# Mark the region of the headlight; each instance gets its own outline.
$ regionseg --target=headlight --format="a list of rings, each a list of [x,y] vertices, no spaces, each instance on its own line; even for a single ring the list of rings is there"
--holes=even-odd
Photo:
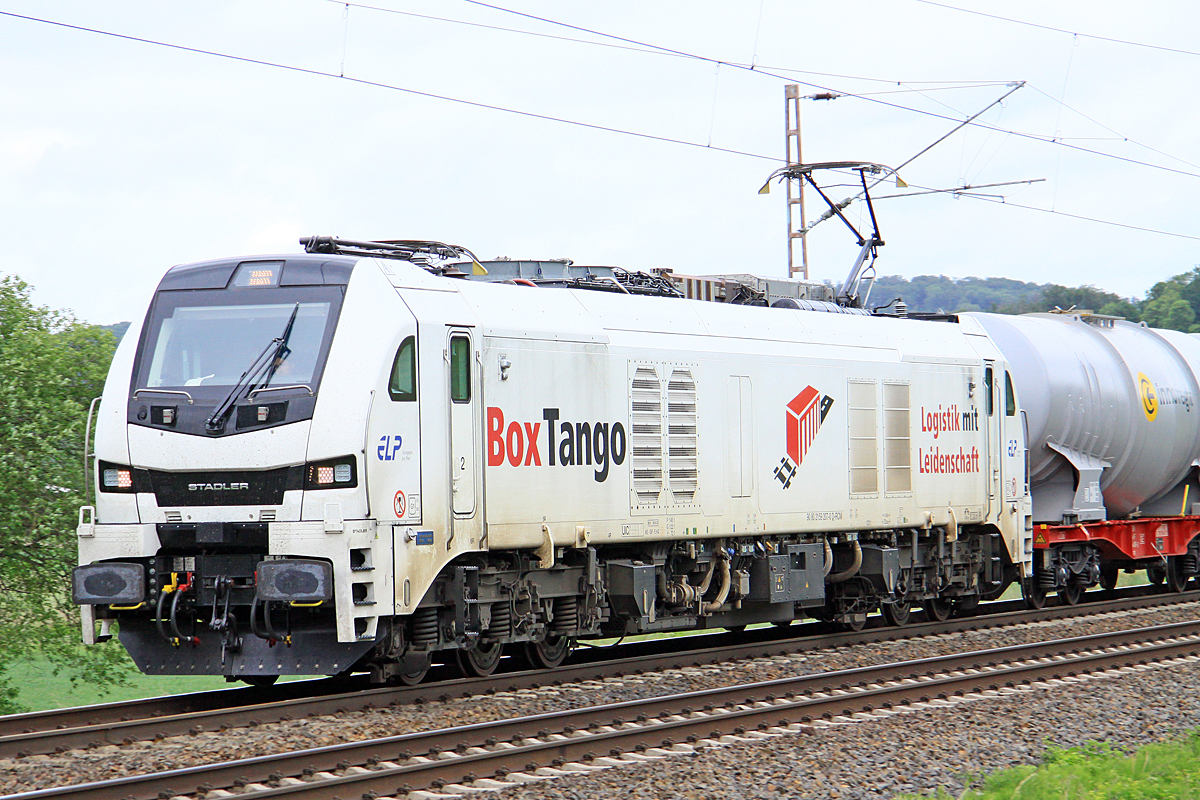
[[[73,600],[77,605],[119,604],[135,604],[144,600],[146,591],[144,567],[140,564],[120,563],[98,563],[77,567],[73,572]]]
[[[348,488],[353,488],[357,486],[357,474],[356,459],[352,455],[338,458],[308,463],[305,468],[305,489]]]
[[[99,488],[101,492],[110,493],[134,493],[140,490],[138,485],[142,483],[140,471],[127,466],[101,461],[99,465]],[[140,489],[145,492],[150,489]]]
[[[332,564],[324,561],[301,559],[284,559],[260,562],[257,569],[257,594],[259,599],[270,601],[285,601],[299,603],[314,603],[332,598],[333,580]]]

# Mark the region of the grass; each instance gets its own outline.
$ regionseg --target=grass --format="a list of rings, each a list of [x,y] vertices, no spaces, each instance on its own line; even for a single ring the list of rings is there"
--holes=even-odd
[[[246,685],[241,683],[227,684],[222,676],[149,676],[134,672],[130,677],[130,685],[110,687],[106,691],[89,685],[72,685],[63,675],[53,675],[52,666],[48,661],[36,657],[13,663],[7,671],[20,692],[15,701],[33,711],[119,701],[158,696],[211,690]],[[103,646],[120,646],[114,642]]]
[[[242,687],[248,686],[240,681],[227,682],[222,675],[143,675],[129,662],[129,685],[100,687],[83,684],[74,684],[62,674],[55,675],[51,662],[36,655],[12,663],[5,672],[19,690],[15,702],[31,711],[40,711],[60,708]],[[280,681],[303,680],[309,676],[283,676]],[[99,646],[120,648],[116,640]]]
[[[1200,800],[1200,730],[1195,730],[1179,741],[1146,745],[1129,756],[1105,743],[1089,742],[1080,747],[1066,748],[1050,747],[1039,766],[1022,766],[997,772],[985,779],[981,788],[965,790],[958,800]],[[943,789],[939,789],[936,798],[953,798]]]

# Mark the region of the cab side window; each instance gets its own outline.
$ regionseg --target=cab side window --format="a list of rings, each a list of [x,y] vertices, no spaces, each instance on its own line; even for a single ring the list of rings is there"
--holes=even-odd
[[[411,402],[416,400],[416,360],[415,337],[409,335],[401,344],[395,356],[389,381],[388,389],[391,400],[401,402]]]
[[[1016,407],[1015,396],[1010,373],[1006,371],[1005,377],[1006,399],[1006,416],[1016,416]]]
[[[470,401],[471,395],[470,366],[470,338],[456,336],[451,338],[451,398],[454,403],[465,403]]]
[[[985,402],[986,415],[990,417],[993,413],[993,371],[991,367],[987,367],[984,374]]]

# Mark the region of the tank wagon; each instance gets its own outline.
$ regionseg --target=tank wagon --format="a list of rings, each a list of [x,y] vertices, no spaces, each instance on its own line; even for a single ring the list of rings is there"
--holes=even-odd
[[[113,627],[141,670],[152,673],[220,674],[257,683],[283,675],[369,671],[376,680],[420,681],[437,653],[477,676],[493,671],[506,649],[543,668],[559,664],[577,639],[819,618],[859,628],[875,610],[902,626],[916,607],[940,619],[1020,584],[1034,606],[1055,590],[1071,603],[1086,586],[1113,582],[1118,568],[1150,567],[1179,589],[1196,571],[1197,456],[1197,339],[1085,314],[903,318],[895,305],[874,313],[840,304],[813,285],[636,273],[560,262],[480,262],[462,248],[424,242],[351,242],[313,237],[302,254],[229,259],[173,267],[117,350],[95,424],[95,505],[81,509],[74,588],[87,644],[108,638]]]

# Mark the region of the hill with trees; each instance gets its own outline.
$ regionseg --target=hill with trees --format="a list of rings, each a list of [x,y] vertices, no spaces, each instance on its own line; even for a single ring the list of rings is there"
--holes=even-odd
[[[1145,322],[1150,326],[1190,332],[1200,332],[1200,265],[1191,270],[1155,284],[1143,299],[1122,297],[1090,285],[1071,287],[1050,283],[1038,284],[1003,278],[952,278],[942,275],[924,275],[909,279],[899,276],[880,276],[871,291],[871,306],[880,306],[898,297],[904,300],[910,311],[936,313],[980,311],[1013,314],[1040,312],[1073,308]]]

